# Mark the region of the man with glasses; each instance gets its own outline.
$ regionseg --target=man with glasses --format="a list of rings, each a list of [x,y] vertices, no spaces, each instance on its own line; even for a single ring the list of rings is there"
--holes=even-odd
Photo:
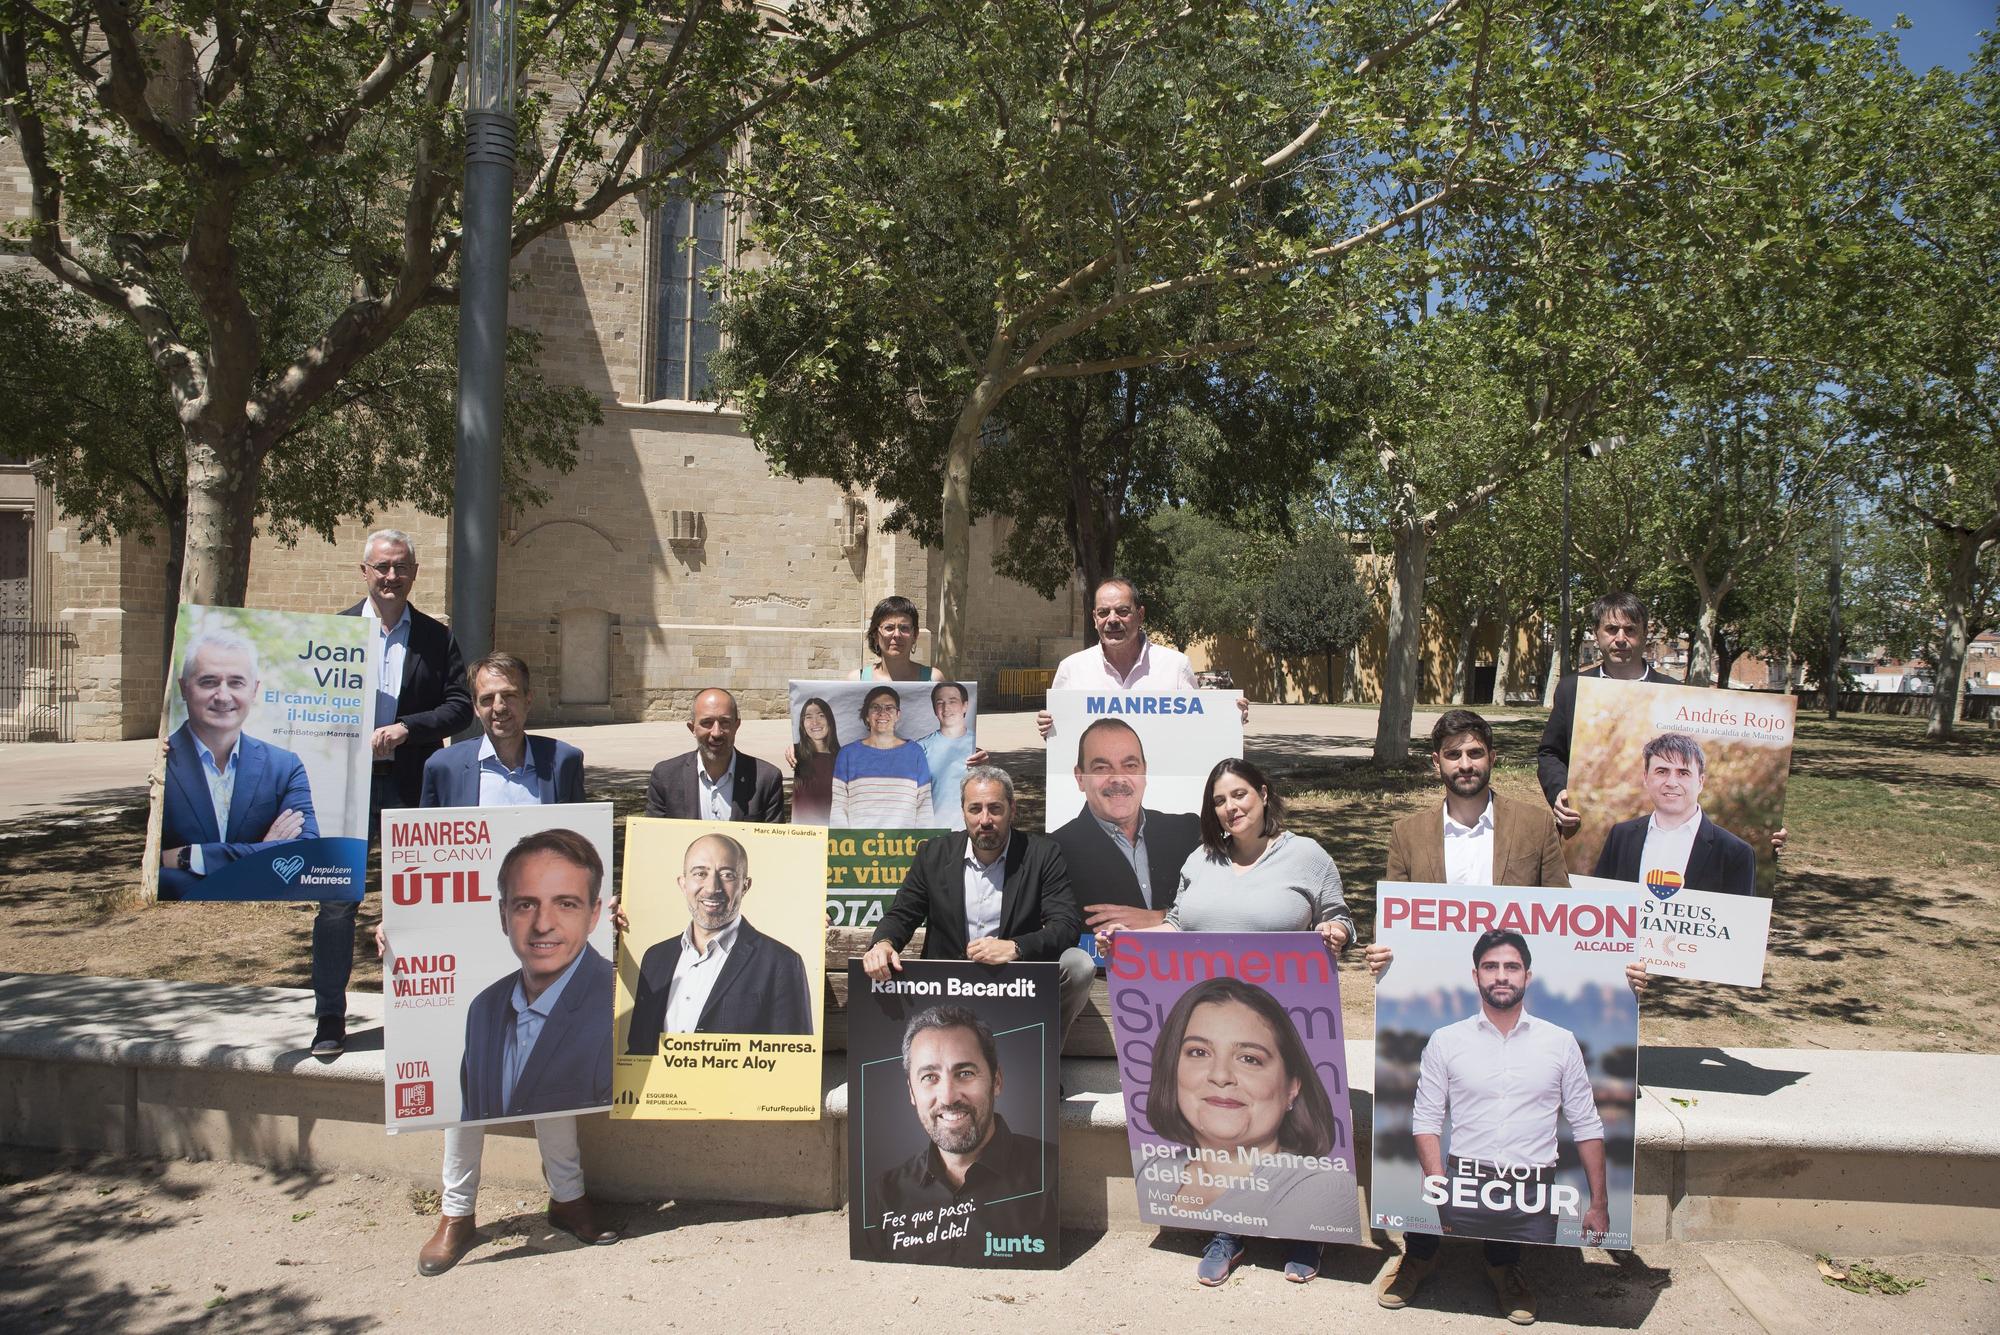
[[[367,535],[360,562],[367,597],[340,614],[366,617],[374,623],[372,666],[375,675],[371,746],[374,762],[370,791],[369,840],[377,840],[381,810],[420,806],[425,762],[453,736],[473,722],[474,712],[461,652],[449,628],[413,607],[409,599],[419,567],[411,538],[400,530],[382,529]],[[312,966],[317,1022],[312,1054],[329,1058],[345,1050],[345,990],[353,968],[356,901],[322,901],[314,923]]]
[[[1195,691],[1198,686],[1188,659],[1178,651],[1152,642],[1144,632],[1145,608],[1130,580],[1115,576],[1102,582],[1093,594],[1092,617],[1099,642],[1061,660],[1050,686],[1050,690],[1093,690],[1123,693],[1174,693]],[[1045,710],[1038,713],[1036,725],[1045,740],[1053,730],[1052,715]],[[1239,697],[1238,708],[1247,722],[1248,701]]]

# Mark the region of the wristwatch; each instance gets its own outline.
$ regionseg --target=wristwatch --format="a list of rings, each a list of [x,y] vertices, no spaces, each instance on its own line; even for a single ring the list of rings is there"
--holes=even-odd
[[[191,870],[191,845],[183,845],[178,851],[177,864],[178,868],[184,871]]]

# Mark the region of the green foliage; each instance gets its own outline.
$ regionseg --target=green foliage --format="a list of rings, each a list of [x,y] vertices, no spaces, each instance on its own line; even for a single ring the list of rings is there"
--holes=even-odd
[[[1256,637],[1265,650],[1281,656],[1338,655],[1359,643],[1372,625],[1376,611],[1373,600],[1358,581],[1349,541],[1339,533],[1323,532],[1307,537],[1279,562],[1261,596],[1256,621]]]
[[[1283,549],[1275,539],[1251,535],[1188,508],[1169,508],[1149,516],[1145,522],[1128,529],[1117,568],[1136,583],[1146,604],[1148,628],[1164,634],[1183,651],[1198,638],[1245,633],[1254,625],[1264,588]]]

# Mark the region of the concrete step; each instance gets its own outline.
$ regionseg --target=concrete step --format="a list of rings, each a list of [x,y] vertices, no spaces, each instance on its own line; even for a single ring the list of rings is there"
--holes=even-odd
[[[2000,1247],[2000,1055],[1649,1047],[1640,1056],[1636,1241],[1767,1239],[1853,1255]],[[414,1184],[434,1186],[442,1147],[435,1133],[386,1134],[381,1125],[383,1063],[379,997],[352,995],[349,1050],[331,1062],[310,1057],[312,997],[303,990],[54,975],[0,974],[0,1140],[10,1144],[337,1171],[406,1172]],[[583,1121],[583,1147],[593,1192],[612,1199],[705,1199],[832,1209],[845,1202],[846,1064],[836,1053],[826,1063],[822,1121],[812,1123]],[[1116,1066],[1105,1058],[1066,1057],[1061,1118],[1063,1220],[1069,1226],[1139,1229]],[[540,1166],[528,1124],[489,1137],[487,1180],[537,1190]],[[1367,1189],[1367,1139],[1373,1113],[1370,1043],[1349,1042],[1354,1119]]]

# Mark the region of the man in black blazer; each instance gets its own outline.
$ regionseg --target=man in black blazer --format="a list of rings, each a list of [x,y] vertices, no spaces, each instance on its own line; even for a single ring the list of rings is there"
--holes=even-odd
[[[1062,849],[1076,895],[1084,902],[1085,940],[1099,928],[1140,929],[1160,926],[1175,900],[1182,864],[1200,843],[1200,818],[1197,814],[1154,811],[1143,806],[1147,780],[1146,760],[1139,734],[1122,718],[1108,717],[1094,721],[1080,734],[1074,776],[1085,801],[1085,810],[1051,834]]]
[[[696,742],[696,750],[658,763],[652,770],[643,813],[650,817],[733,820],[780,824],[785,820],[782,777],[773,765],[736,751],[733,743],[741,722],[734,696],[720,688],[708,688],[696,694],[687,725]]]
[[[757,931],[742,915],[742,903],[752,885],[745,846],[725,834],[697,836],[686,849],[678,883],[689,907],[689,926],[680,936],[650,946],[642,956],[625,1050],[628,1055],[658,1055],[663,1033],[808,1034],[812,1033],[811,997],[802,958],[785,944]]]
[[[474,716],[462,655],[449,628],[411,606],[409,599],[419,567],[410,537],[397,529],[381,529],[367,536],[360,565],[368,597],[340,614],[367,617],[376,623],[370,658],[376,676],[371,747],[374,758],[368,829],[370,844],[377,840],[382,809],[419,806],[425,762],[447,739],[472,724]],[[357,901],[321,901],[313,930],[312,974],[317,1020],[313,1055],[334,1057],[344,1049],[347,983],[352,971]]]
[[[1698,800],[1705,781],[1705,756],[1695,738],[1671,731],[1652,738],[1643,749],[1643,787],[1654,808],[1652,812],[1612,826],[1592,874],[1622,881],[1646,881],[1654,877],[1664,886],[1742,895],[1756,894],[1756,858],[1750,844],[1705,817]]]
[[[1618,591],[1597,598],[1590,607],[1594,641],[1601,657],[1593,667],[1561,677],[1552,696],[1550,713],[1537,749],[1538,780],[1563,835],[1573,834],[1581,822],[1581,813],[1570,805],[1568,775],[1578,676],[1596,676],[1661,684],[1678,684],[1677,679],[1653,669],[1645,657],[1649,620],[1645,604],[1629,592]]]
[[[919,927],[927,929],[923,958],[999,964],[1021,961],[1055,961],[1061,965],[1061,1004],[1065,1033],[1086,1004],[1096,968],[1090,956],[1077,947],[1082,920],[1073,898],[1064,854],[1053,839],[1016,830],[1012,777],[995,765],[969,767],[961,789],[965,829],[933,837],[920,846],[903,884],[877,926],[862,963],[871,980],[885,981],[901,968],[901,953]]]

